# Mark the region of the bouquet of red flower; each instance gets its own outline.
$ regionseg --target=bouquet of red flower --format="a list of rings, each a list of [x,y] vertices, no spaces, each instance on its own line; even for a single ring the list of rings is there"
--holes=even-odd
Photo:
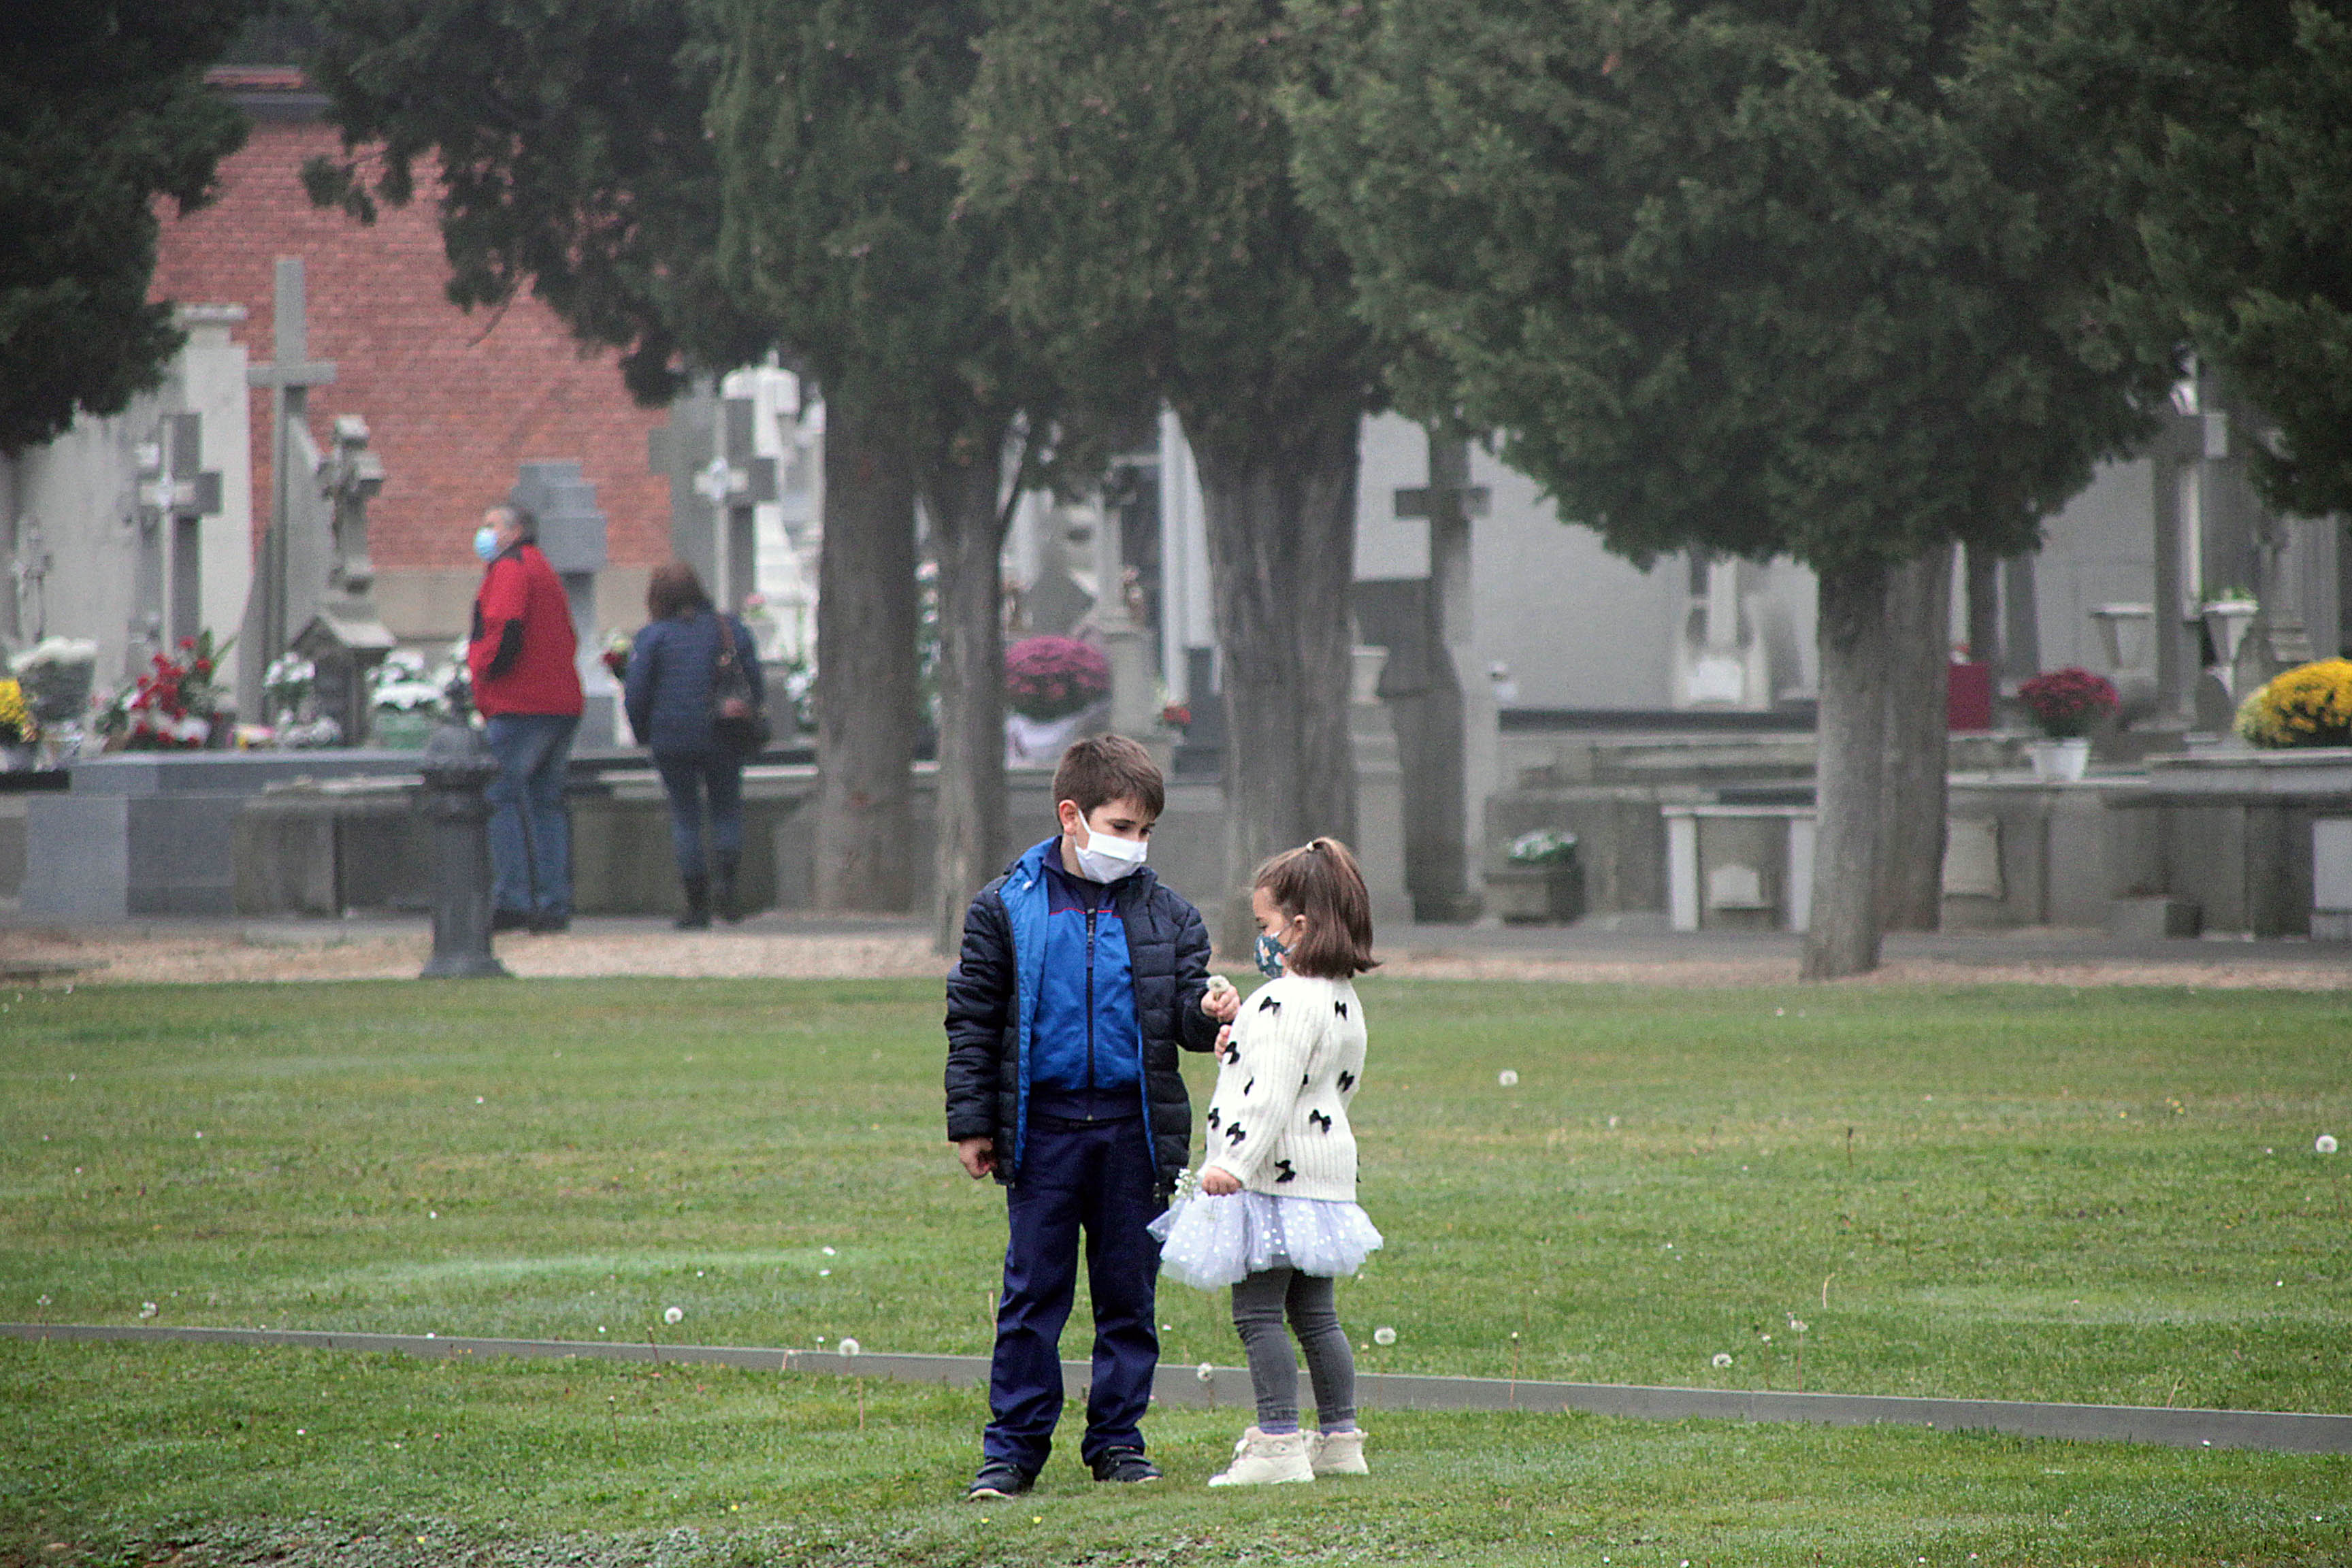
[[[1025,638],[1006,650],[1006,691],[1008,706],[1024,717],[1040,721],[1064,718],[1085,710],[1108,692],[1110,680],[1108,660],[1099,649],[1067,637],[1041,636]]]
[[[215,678],[216,660],[230,645],[215,649],[209,630],[196,637],[182,638],[175,651],[152,655],[151,670],[139,678],[134,690],[119,700],[101,722],[101,728],[126,750],[195,749],[205,745],[220,704]]]
[[[625,679],[633,645],[633,637],[625,632],[614,632],[610,637],[600,657],[604,667],[616,680]]]
[[[2046,735],[2053,739],[2078,738],[2084,735],[2105,716],[2116,710],[2120,701],[2115,686],[2105,678],[2078,667],[2069,667],[2039,675],[2019,686],[2019,695]]]

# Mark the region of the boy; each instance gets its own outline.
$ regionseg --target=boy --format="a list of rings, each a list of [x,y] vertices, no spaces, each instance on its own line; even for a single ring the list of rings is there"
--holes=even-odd
[[[1058,1340],[1074,1301],[1080,1230],[1084,1230],[1096,1331],[1083,1458],[1098,1481],[1142,1482],[1159,1479],[1138,1427],[1150,1396],[1159,1352],[1154,1309],[1160,1244],[1148,1234],[1188,1155],[1192,1116],[1177,1048],[1207,1051],[1238,1009],[1238,993],[1209,979],[1210,942],[1199,912],[1145,868],[1146,841],[1165,801],[1161,774],[1141,745],[1120,736],[1079,740],[1062,757],[1052,786],[1061,833],[1032,847],[970,905],[959,964],[948,982],[947,1135],[972,1179],[993,1173],[1008,1189],[1008,1238],[982,1467],[965,1496],[988,1500],[1026,1492],[1045,1462],[1064,1398]]]

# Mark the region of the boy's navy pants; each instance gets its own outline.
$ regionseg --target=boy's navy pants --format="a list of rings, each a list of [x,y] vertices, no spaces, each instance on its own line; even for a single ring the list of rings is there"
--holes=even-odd
[[[1082,1229],[1096,1330],[1087,1427],[1080,1456],[1090,1463],[1108,1449],[1143,1447],[1138,1426],[1149,1405],[1159,1351],[1154,1310],[1160,1247],[1145,1228],[1160,1213],[1145,1122],[1139,1115],[1109,1122],[1031,1121],[1015,1184],[1008,1190],[1009,1237],[992,1369],[990,1421],[982,1445],[986,1460],[1009,1462],[1034,1475],[1045,1466],[1065,1396],[1058,1342],[1074,1300]]]

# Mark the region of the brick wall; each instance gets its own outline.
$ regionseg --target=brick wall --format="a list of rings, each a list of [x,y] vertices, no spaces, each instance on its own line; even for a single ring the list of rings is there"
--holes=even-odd
[[[384,210],[372,227],[310,205],[298,177],[306,158],[339,148],[334,130],[319,120],[257,119],[246,147],[222,167],[215,202],[181,219],[167,206],[152,297],[190,304],[242,303],[250,314],[236,332],[257,363],[273,358],[271,291],[275,258],[297,255],[306,260],[310,358],[336,362],[338,381],[310,394],[311,432],[324,447],[335,415],[356,412],[366,419],[389,476],[371,512],[373,558],[384,574],[413,573],[455,585],[478,572],[469,542],[484,505],[506,493],[522,460],[579,458],[609,519],[609,554],[614,565],[646,569],[669,556],[667,487],[646,470],[646,432],[667,417],[632,404],[609,351],[584,355],[551,312],[526,295],[502,312],[458,310],[443,292],[447,273],[432,203]],[[255,391],[252,413],[256,533],[267,525],[270,432],[268,393]]]

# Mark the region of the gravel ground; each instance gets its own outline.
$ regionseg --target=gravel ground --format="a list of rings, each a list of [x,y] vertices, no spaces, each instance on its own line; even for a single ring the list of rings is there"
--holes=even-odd
[[[0,980],[49,984],[115,984],[408,978],[416,975],[429,950],[429,938],[418,927],[358,928],[319,922],[237,929],[0,931]],[[680,934],[655,922],[593,922],[568,934],[503,936],[497,942],[498,956],[517,975],[538,977],[632,975],[685,977],[866,978],[943,976],[947,964],[911,925],[856,931],[757,929]],[[2352,964],[2225,959],[2206,947],[2179,960],[2006,956],[1990,942],[1982,961],[1898,956],[1849,985],[2024,984],[2068,986],[2135,985],[2328,991],[2352,989]],[[1705,949],[1688,958],[1587,956],[1431,948],[1391,952],[1381,973],[1407,977],[1686,986],[1786,984],[1795,979],[1795,963],[1780,952],[1744,959]]]

